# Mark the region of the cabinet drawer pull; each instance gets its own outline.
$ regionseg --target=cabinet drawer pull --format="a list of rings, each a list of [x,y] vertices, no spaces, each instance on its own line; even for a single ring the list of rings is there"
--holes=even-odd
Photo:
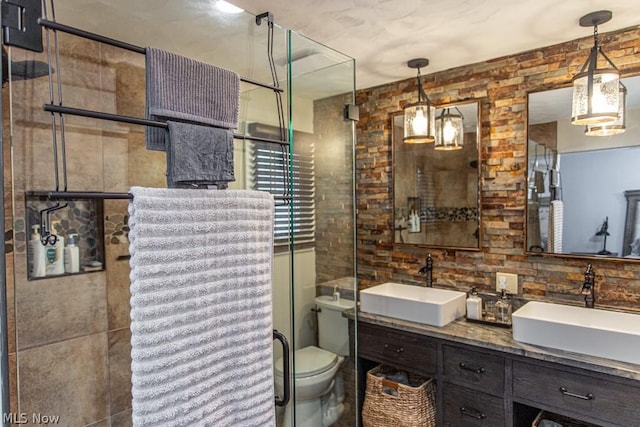
[[[404,348],[403,347],[399,347],[395,349],[396,354],[397,353],[401,353],[404,352]],[[389,345],[387,344],[384,345],[384,350],[390,349]]]
[[[568,391],[565,387],[560,387],[559,390],[563,395],[580,399],[585,400],[592,400],[596,397],[591,393],[589,393],[585,395],[576,394]]]
[[[470,371],[479,374],[481,374],[485,372],[485,370],[483,367],[477,368],[466,366],[464,362],[460,362],[459,365],[460,368],[464,370]]]
[[[486,418],[486,415],[480,411],[476,410],[477,409],[470,408],[460,407],[460,411],[462,415],[464,415],[477,419],[481,420]]]

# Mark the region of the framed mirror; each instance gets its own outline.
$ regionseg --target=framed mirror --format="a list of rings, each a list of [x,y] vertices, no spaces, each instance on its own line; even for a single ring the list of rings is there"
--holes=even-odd
[[[527,231],[525,252],[577,256],[581,257],[632,258],[640,259],[638,245],[640,221],[637,217],[640,195],[640,81],[640,76],[621,79],[627,89],[626,108],[626,120],[624,132],[607,136],[589,136],[586,127],[571,125],[572,87],[528,93]],[[635,240],[636,249],[631,248]]]
[[[457,149],[436,149],[435,143],[419,144],[403,143],[403,112],[391,114],[392,132],[393,214],[394,243],[399,244],[479,250],[480,235],[479,140],[479,119],[480,113],[479,102],[473,101],[440,106],[436,111],[436,129],[438,129],[438,118],[447,113],[462,114],[463,133],[462,146]]]

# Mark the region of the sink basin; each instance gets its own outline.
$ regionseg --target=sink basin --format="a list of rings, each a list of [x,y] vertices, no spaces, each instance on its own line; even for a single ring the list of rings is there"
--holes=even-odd
[[[514,340],[525,343],[622,361],[636,364],[640,364],[640,316],[633,314],[539,302],[529,302],[512,314],[512,327]]]
[[[435,326],[443,326],[465,315],[466,305],[465,306],[466,293],[462,292],[388,282],[360,291],[360,311]]]

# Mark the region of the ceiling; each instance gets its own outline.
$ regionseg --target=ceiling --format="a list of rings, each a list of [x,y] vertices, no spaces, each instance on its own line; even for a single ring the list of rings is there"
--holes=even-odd
[[[640,25],[637,0],[294,0],[228,0],[254,15],[267,11],[273,14],[276,23],[328,47],[324,47],[300,37],[295,38],[295,48],[303,61],[294,62],[294,70],[325,69],[322,73],[300,80],[299,88],[304,84],[310,98],[315,99],[349,91],[352,87],[352,65],[348,58],[332,49],[355,59],[356,88],[361,89],[415,77],[415,70],[407,68],[407,60],[418,57],[427,57],[431,64],[421,72],[427,74],[593,35],[592,28],[579,27],[578,19],[589,12],[605,9],[613,11],[613,20],[598,27],[601,33]],[[262,81],[271,81],[265,53],[265,25],[258,27],[252,17],[246,13],[236,15],[224,14],[215,7],[216,0],[64,0],[56,3],[57,19],[63,23],[142,46],[151,45],[234,70],[243,76]],[[276,62],[282,71],[286,61],[284,38],[280,37],[275,45]],[[285,70],[278,75],[282,79],[286,74]]]
[[[356,59],[356,85],[358,89],[371,87],[416,76],[415,71],[406,67],[407,60],[423,56],[430,60],[430,65],[421,72],[427,74],[592,35],[593,29],[578,26],[579,17],[591,12],[604,9],[613,11],[613,19],[599,27],[600,33],[640,25],[638,0],[419,0],[229,0],[254,15],[268,10],[274,14],[275,22]]]

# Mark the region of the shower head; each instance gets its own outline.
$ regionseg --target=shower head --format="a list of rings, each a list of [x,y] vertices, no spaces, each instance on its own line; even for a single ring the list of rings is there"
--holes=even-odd
[[[11,80],[27,80],[45,76],[49,74],[49,65],[45,62],[33,60],[29,60],[25,61],[21,61],[11,62]],[[2,51],[2,86],[9,80],[9,58],[6,50],[3,46]]]

